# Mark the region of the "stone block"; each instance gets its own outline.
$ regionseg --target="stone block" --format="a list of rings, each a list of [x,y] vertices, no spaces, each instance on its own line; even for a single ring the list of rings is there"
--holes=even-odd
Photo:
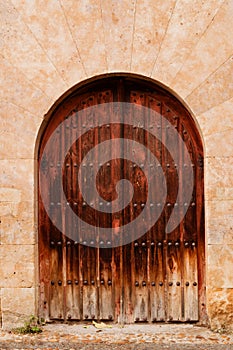
[[[207,282],[208,288],[228,288],[233,289],[233,273],[232,275],[233,267],[233,245],[231,244],[225,245],[209,245],[207,249]]]
[[[1,159],[0,162],[1,191],[4,193],[4,199],[8,202],[15,203],[19,203],[19,199],[22,201],[28,201],[33,199],[34,193],[34,159]]]
[[[205,199],[210,201],[217,200],[233,200],[233,179],[232,175],[233,163],[233,157],[207,157],[205,161]]]
[[[196,116],[198,122],[201,129],[203,135],[206,136],[211,135],[217,133],[224,132],[228,130],[233,128],[233,98],[229,99],[231,100],[224,101],[222,104],[218,99],[214,100],[219,104],[211,108],[208,105],[208,110],[201,114]]]
[[[8,288],[33,287],[35,284],[35,245],[25,245],[0,245],[0,287],[4,288]]]
[[[6,210],[6,214],[1,216],[0,231],[1,235],[0,241],[2,245],[5,244],[21,244],[19,245],[28,244],[34,244],[36,241],[35,223],[34,212],[34,206],[32,200],[27,202],[21,202],[16,205],[16,203],[12,209],[12,203],[4,203],[9,206],[2,209],[8,209],[8,215]],[[0,210],[2,208],[0,204]]]
[[[159,38],[160,31],[165,23],[167,27],[159,51],[157,55],[156,64],[152,75],[157,79],[171,86],[176,83],[176,76],[182,68],[185,63],[189,60],[190,53],[193,49],[195,47],[221,6],[224,0],[220,0],[213,7],[213,3],[209,1],[203,2],[198,0],[194,3],[189,1],[179,1],[173,4],[169,1],[162,1],[158,7],[158,2],[153,2],[156,8],[152,14],[153,18],[155,18],[155,22],[151,21],[146,22],[153,32],[156,27]],[[166,12],[161,13],[161,8],[165,9],[165,3],[167,6]],[[156,14],[160,16],[156,22]],[[157,23],[161,23],[158,28]],[[172,17],[170,12],[170,11],[172,11]],[[154,25],[150,26],[152,22]],[[149,14],[151,11],[147,11]]]
[[[0,159],[10,159],[14,158],[29,159],[34,157],[34,146],[39,128],[42,122],[43,116],[38,117],[18,106],[6,101],[2,101],[0,104],[0,111],[1,109],[0,120],[1,126],[3,130],[3,135],[1,135],[0,152]]]
[[[224,330],[228,329],[233,330],[233,288],[223,288],[207,287],[207,309],[210,321],[211,328],[214,330]]]
[[[36,311],[35,294],[35,288],[2,288],[2,324],[4,329],[11,329],[23,325],[25,321],[28,321],[31,315],[36,315],[37,309]]]
[[[188,101],[192,108],[191,98],[196,107],[201,106],[204,99],[208,105],[209,97],[212,101],[212,97],[207,88],[205,88],[205,92],[200,102],[196,94],[199,89],[201,84],[206,81],[208,85],[208,78],[227,60],[232,54],[233,47],[231,19],[233,11],[233,3],[230,1],[224,4],[213,18],[207,30],[206,29],[196,46],[194,46],[187,59],[175,79],[175,83],[173,89],[183,96],[191,95]],[[225,90],[228,90],[230,86],[227,81],[223,83]],[[205,110],[202,108],[195,109],[196,113],[200,113],[200,110]],[[217,93],[217,99],[221,99],[221,95]],[[221,88],[216,79],[215,81],[220,89]],[[214,8],[217,3],[213,3]],[[232,78],[230,73],[229,80]],[[221,51],[217,49],[221,47]]]

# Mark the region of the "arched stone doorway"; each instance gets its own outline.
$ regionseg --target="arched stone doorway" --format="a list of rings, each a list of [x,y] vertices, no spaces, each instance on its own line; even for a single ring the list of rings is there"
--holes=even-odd
[[[203,151],[201,139],[193,119],[185,107],[170,93],[153,82],[134,76],[128,76],[121,74],[101,78],[84,84],[66,97],[53,111],[41,139],[39,151],[39,250],[40,276],[40,314],[48,320],[65,320],[76,321],[92,319],[127,323],[142,322],[196,322],[201,320],[205,310],[204,197],[203,170]],[[126,179],[132,183],[133,194],[130,202],[123,208],[116,211],[102,208],[106,205],[112,206],[117,196],[116,184],[122,179]],[[94,160],[84,160],[90,150],[104,142],[119,139],[135,141],[128,153],[128,142],[120,144],[117,157],[112,146],[112,159],[102,162],[103,154],[108,150],[96,148]],[[119,230],[138,218],[149,203],[149,212],[137,226],[137,230],[143,230],[141,235],[124,240],[128,233]],[[96,204],[91,191],[87,195],[89,201],[81,194],[89,180],[96,184],[97,191],[102,199]],[[152,193],[148,202],[149,180],[155,171],[160,181],[153,183]],[[143,225],[156,215],[160,218],[145,232]],[[104,122],[95,124],[96,112],[95,106],[101,106],[100,112]],[[111,228],[111,237],[100,234],[101,228]],[[138,122],[137,109],[143,108],[144,118]],[[73,216],[66,216],[70,210],[83,220],[76,222]],[[167,232],[167,225],[172,222],[177,221],[171,232]],[[144,151],[137,151],[136,143],[145,145]],[[130,190],[124,182],[123,197]],[[120,109],[121,103],[126,104],[126,115]],[[188,184],[186,173],[191,171],[193,175]],[[138,158],[129,159],[129,152],[136,153]],[[52,138],[50,152],[45,148]],[[119,237],[119,244],[114,244],[115,237]],[[120,116],[117,123],[113,114]],[[185,196],[187,192],[191,193],[190,199]],[[76,141],[77,129],[80,136]],[[174,138],[174,132],[180,136]],[[166,197],[162,196],[166,188]],[[61,182],[63,190],[58,186]],[[85,223],[90,225],[88,230]],[[79,176],[83,179],[80,183]]]

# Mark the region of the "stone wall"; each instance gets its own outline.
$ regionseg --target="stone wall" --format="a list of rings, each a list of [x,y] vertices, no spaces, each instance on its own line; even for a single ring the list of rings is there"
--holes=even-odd
[[[233,163],[233,29],[232,24],[233,2],[229,0],[191,0],[132,0],[128,1],[118,0],[49,0],[0,0],[0,10],[3,24],[1,28],[1,70],[2,76],[0,120],[1,129],[0,156],[0,215],[1,219],[0,276],[2,324],[5,328],[14,326],[22,321],[26,316],[37,312],[37,292],[38,282],[37,271],[36,182],[36,161],[39,130],[45,115],[58,98],[74,85],[88,78],[101,74],[113,72],[126,72],[140,74],[160,82],[181,99],[193,114],[202,136],[205,150],[205,186],[207,281],[207,310],[212,328],[233,327],[233,189],[232,167]]]

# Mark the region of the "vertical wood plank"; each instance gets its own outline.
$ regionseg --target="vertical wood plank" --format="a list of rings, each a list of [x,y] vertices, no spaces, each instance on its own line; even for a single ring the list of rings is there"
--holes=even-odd
[[[184,249],[184,303],[185,317],[185,321],[198,321],[198,287],[197,264],[197,250],[196,246],[193,246],[194,242]]]

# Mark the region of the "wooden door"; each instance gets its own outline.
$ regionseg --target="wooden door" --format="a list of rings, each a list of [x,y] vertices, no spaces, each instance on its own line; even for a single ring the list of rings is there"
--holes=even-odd
[[[53,112],[42,137],[39,153],[39,248],[40,273],[40,313],[45,319],[56,320],[84,321],[92,319],[127,323],[142,322],[181,322],[198,321],[202,316],[203,310],[200,306],[204,299],[204,262],[203,155],[201,141],[193,120],[189,113],[176,98],[154,84],[137,79],[122,76],[103,79],[92,83],[79,89],[59,106]],[[134,240],[129,239],[127,243],[120,237],[118,246],[112,246],[113,239],[121,227],[136,219],[143,211],[147,201],[149,185],[147,176],[153,176],[155,164],[151,163],[154,156],[157,160],[156,166],[160,167],[165,179],[167,192],[165,203],[160,202],[161,187],[159,182],[154,183],[150,199],[150,209],[143,220],[148,220],[158,212],[160,217],[153,226]],[[135,110],[128,108],[127,123],[113,121],[113,102],[126,102],[134,106],[146,107],[147,114],[140,125],[135,125]],[[108,149],[95,147],[106,141],[120,139],[133,141],[146,147],[138,156],[141,161],[137,164],[126,157],[128,142],[122,143],[117,157],[113,148]],[[121,210],[114,212],[114,201],[117,195],[116,186],[121,179],[127,179],[132,184],[133,194],[131,202]],[[190,202],[177,201],[178,191],[186,191],[187,187],[180,188],[179,177],[184,177],[188,167],[192,167],[194,182]],[[103,213],[94,208],[95,194],[90,191],[87,204],[82,194],[86,183],[94,182],[98,192],[103,201],[98,203],[99,207],[108,205],[113,209]],[[95,114],[89,112],[89,107],[103,105],[107,110],[107,120],[102,126],[95,126]],[[174,211],[180,219],[177,226],[170,233],[166,233],[166,227]],[[99,227],[112,228],[112,237],[100,235]],[[55,132],[52,143],[53,153],[46,154],[46,144]],[[75,218],[66,215],[69,208],[83,220],[76,223]],[[91,149],[94,149],[94,161],[83,161]],[[58,185],[58,171],[62,172],[63,191]],[[112,159],[102,163],[105,153],[112,153]],[[181,136],[170,142],[174,129]],[[144,169],[145,162],[151,165],[146,177]],[[77,129],[83,130],[77,141],[74,136]],[[177,150],[178,155],[174,161],[172,155],[172,148]],[[65,194],[67,207],[64,207],[62,190]],[[56,186],[56,190],[51,202],[51,193]],[[79,183],[78,174],[82,175],[83,182]],[[181,146],[181,142],[186,145],[187,153]],[[88,230],[85,225],[86,221],[91,225]],[[79,115],[85,115],[85,122]],[[157,137],[151,131],[155,128]],[[131,152],[138,152],[133,147]],[[168,141],[172,147],[167,148]],[[186,215],[182,217],[185,208]]]

